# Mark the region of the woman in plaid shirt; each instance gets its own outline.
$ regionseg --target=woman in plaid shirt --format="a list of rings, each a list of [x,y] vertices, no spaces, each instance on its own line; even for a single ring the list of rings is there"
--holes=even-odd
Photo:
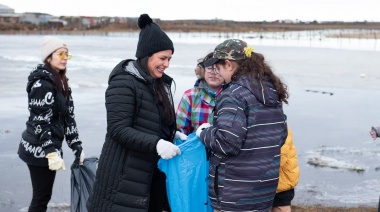
[[[184,92],[183,96],[178,106],[176,115],[177,119],[177,129],[180,129],[183,133],[187,135],[191,133],[198,128],[201,124],[206,123],[212,123],[213,117],[212,113],[215,105],[215,96],[219,91],[224,80],[220,75],[215,72],[215,65],[207,67],[204,67],[204,62],[212,57],[214,53],[209,53],[206,57],[199,60],[195,71],[197,78],[198,78],[193,88],[190,89]]]

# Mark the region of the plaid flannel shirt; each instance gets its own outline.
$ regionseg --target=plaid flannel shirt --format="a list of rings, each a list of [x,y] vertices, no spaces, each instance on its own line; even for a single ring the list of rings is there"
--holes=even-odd
[[[184,92],[183,96],[178,106],[176,114],[177,120],[177,128],[187,135],[195,131],[200,125],[204,123],[208,123],[212,124],[213,120],[213,110],[215,106],[215,94],[210,93],[206,83],[204,80],[197,80],[193,88],[188,90]]]

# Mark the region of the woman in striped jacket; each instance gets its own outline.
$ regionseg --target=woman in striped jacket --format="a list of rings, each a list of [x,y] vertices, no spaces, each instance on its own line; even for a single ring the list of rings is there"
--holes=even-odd
[[[234,39],[228,39],[216,47],[212,58],[205,62],[205,66],[216,65],[217,70],[226,82],[221,93],[217,96],[214,114],[213,126],[204,123],[197,129],[196,133],[207,147],[212,150],[209,172],[209,193],[212,207],[217,211],[270,211],[272,206],[278,183],[280,160],[280,149],[287,136],[286,117],[283,112],[282,103],[287,103],[288,94],[285,86],[278,77],[274,74],[262,55],[254,52],[252,48],[245,41]]]

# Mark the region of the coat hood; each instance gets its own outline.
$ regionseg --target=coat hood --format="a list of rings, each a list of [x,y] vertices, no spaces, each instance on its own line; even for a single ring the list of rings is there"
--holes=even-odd
[[[128,74],[133,75],[137,79],[143,81],[147,83],[153,84],[155,79],[142,70],[142,68],[138,65],[136,61],[131,59],[127,59],[129,60],[124,60],[122,61],[117,65],[115,67],[112,71],[109,77],[108,82],[109,84],[113,77],[114,77],[121,74]],[[170,85],[172,84],[173,79],[164,73],[162,77],[163,80],[165,84]]]
[[[231,83],[237,84],[246,88],[255,96],[258,101],[265,105],[271,107],[275,107],[282,103],[279,100],[278,94],[272,82],[269,81],[268,77],[264,77],[261,82],[257,79],[251,80],[253,79],[247,78],[249,77],[244,75],[233,81]]]
[[[122,73],[125,74],[125,72],[134,76],[138,79],[141,80],[146,81],[135,66],[134,65],[134,61],[136,60],[123,60],[123,61],[116,65],[109,76],[108,83],[116,76]]]
[[[50,70],[42,64],[39,64],[33,69],[28,77],[28,81],[26,90],[27,90],[28,94],[31,90],[31,88],[36,80],[40,80],[41,79],[49,81],[52,83],[54,83],[54,77]]]

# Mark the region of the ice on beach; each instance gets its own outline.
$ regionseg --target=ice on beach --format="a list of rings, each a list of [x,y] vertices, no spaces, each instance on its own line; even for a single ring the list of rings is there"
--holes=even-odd
[[[2,57],[7,60],[14,61],[31,62],[39,63],[40,62],[40,58],[33,56],[25,56],[21,55],[12,57],[11,56],[3,55],[4,56],[0,56],[1,57]]]
[[[99,87],[102,85],[98,84],[88,81],[79,81],[78,83],[78,87],[88,87],[90,88]]]
[[[346,178],[346,186],[341,187],[339,186],[335,186],[328,182],[310,182],[306,184],[300,185],[297,186],[296,190],[304,190],[308,191],[304,198],[310,202],[314,202],[317,200],[323,202],[327,205],[334,205],[339,204],[347,206],[358,205],[362,205],[366,204],[377,203],[379,199],[380,189],[380,179],[366,180],[357,184],[351,184]],[[297,194],[295,198],[297,201]],[[308,203],[306,201],[304,204]]]
[[[123,58],[111,57],[100,55],[90,55],[76,54],[75,55],[76,51],[72,52],[73,56],[72,60],[68,62],[68,68],[70,68],[70,70],[77,71],[81,71],[90,72],[95,70],[104,71],[109,71],[110,67],[114,67]]]
[[[71,207],[70,204],[66,203],[50,203],[49,202],[48,207],[46,212],[70,212]],[[24,207],[19,210],[21,212],[27,212],[29,208],[30,207]]]
[[[367,167],[360,165],[355,164],[344,161],[339,160],[335,158],[323,156],[318,155],[320,156],[313,155],[308,157],[308,164],[318,167],[325,167],[337,169],[345,169],[351,171],[361,172],[366,170],[368,168]]]
[[[380,46],[375,39],[342,38],[328,37],[334,35],[338,35],[342,32],[338,30],[314,30],[312,31],[297,31],[275,32],[221,32],[217,33],[211,32],[187,33],[168,33],[168,34],[174,42],[183,43],[203,44],[208,43],[218,44],[229,38],[237,38],[245,40],[249,44],[255,46],[257,45],[262,46],[304,47],[313,48],[327,48],[353,50],[361,50],[380,51]],[[351,34],[360,33],[375,33],[372,31],[359,30],[357,31],[350,31]]]
[[[374,168],[366,165],[366,160],[377,158],[380,162],[380,149],[355,148],[349,147],[336,147],[332,146],[328,147],[327,146],[323,146],[306,152],[307,154],[307,163],[316,167],[323,167],[337,169],[341,169],[358,172],[362,172],[367,170],[370,168]]]
[[[253,33],[229,33],[229,37],[240,37],[249,36],[247,42],[252,45],[256,52],[263,53],[266,59],[274,70],[288,86],[290,95],[289,104],[284,106],[297,150],[301,172],[300,181],[296,188],[294,203],[344,205],[356,206],[360,204],[377,205],[380,188],[379,183],[380,144],[371,140],[368,131],[370,126],[379,125],[379,120],[376,115],[380,102],[380,84],[380,59],[380,52],[374,46],[374,40],[351,40],[323,38],[317,40],[318,34],[312,36],[312,40],[301,34],[285,34],[287,39],[280,39],[281,34],[266,34],[262,40]],[[39,61],[39,48],[42,36],[10,36],[0,35],[0,142],[2,146],[0,150],[0,168],[7,171],[0,179],[0,211],[14,211],[29,205],[32,191],[27,167],[16,155],[21,134],[28,116],[26,86],[28,74]],[[74,99],[76,120],[85,151],[87,156],[99,156],[107,129],[106,112],[104,98],[110,71],[123,59],[134,58],[138,33],[123,33],[107,36],[79,36],[57,35],[69,44],[73,57],[68,64],[68,76]],[[196,80],[194,69],[197,60],[214,49],[216,44],[225,39],[225,34],[168,33],[175,45],[175,52],[166,73],[175,80],[174,102],[176,108],[185,90],[190,89]],[[70,200],[70,171],[58,171],[51,202],[68,204]],[[64,157],[67,168],[71,164],[74,158],[70,149],[64,144]],[[309,159],[317,164],[327,164],[327,167],[316,167],[308,164]],[[349,169],[364,170],[364,172],[348,171]],[[363,192],[364,199],[358,196],[357,192]]]

